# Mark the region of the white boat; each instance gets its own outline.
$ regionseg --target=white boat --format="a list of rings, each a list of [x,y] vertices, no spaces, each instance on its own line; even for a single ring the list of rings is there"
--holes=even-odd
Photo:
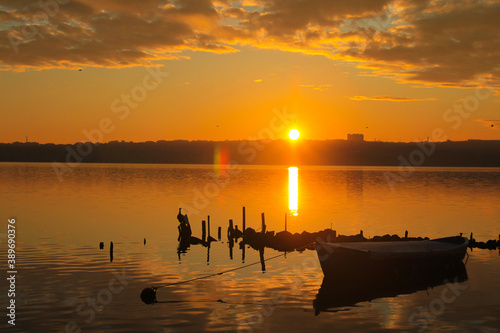
[[[316,249],[321,266],[325,276],[331,275],[363,273],[369,275],[380,273],[386,274],[392,272],[398,274],[410,273],[422,270],[440,267],[451,262],[462,261],[467,251],[468,239],[460,236],[430,240],[412,241],[378,242],[332,243],[316,243]]]

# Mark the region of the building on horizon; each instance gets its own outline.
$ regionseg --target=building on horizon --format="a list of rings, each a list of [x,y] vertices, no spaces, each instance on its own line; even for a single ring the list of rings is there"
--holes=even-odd
[[[364,141],[364,135],[362,134],[347,134],[347,140],[350,141]]]

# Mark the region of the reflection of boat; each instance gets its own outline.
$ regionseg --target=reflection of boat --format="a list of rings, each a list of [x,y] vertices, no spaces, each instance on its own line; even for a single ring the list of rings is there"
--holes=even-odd
[[[439,268],[451,261],[461,261],[466,254],[468,242],[467,238],[457,236],[432,240],[416,241],[374,242],[339,243],[317,243],[316,248],[320,263],[325,276],[338,274],[339,270],[349,276],[353,274],[360,274],[374,278],[378,275],[386,275],[389,271],[399,276],[435,268]]]
[[[384,276],[378,275],[373,278],[369,276],[357,274],[348,277],[344,274],[332,274],[325,277],[321,287],[313,303],[317,315],[322,311],[338,311],[343,307],[353,306],[358,303],[384,297],[394,297],[403,294],[409,294],[448,283],[462,282],[467,280],[467,274],[465,266],[461,260],[456,261],[450,261],[445,265],[437,269],[424,271],[402,277],[388,272]],[[338,308],[330,310],[332,308]]]

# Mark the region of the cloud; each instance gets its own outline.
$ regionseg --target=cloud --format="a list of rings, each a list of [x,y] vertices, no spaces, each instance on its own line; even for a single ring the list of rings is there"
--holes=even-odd
[[[483,126],[497,130],[500,130],[500,119],[476,119],[476,121],[482,124],[483,124]]]
[[[14,2],[0,1],[0,6],[3,10],[0,28],[0,69],[48,68],[85,66],[122,67],[144,65],[151,65],[153,61],[177,58],[183,50],[187,49],[223,53],[238,51],[224,41],[245,38],[245,33],[229,27],[225,28],[217,25],[219,18],[217,12],[209,0],[187,0],[167,1],[147,0],[143,1],[93,0],[74,0],[63,5],[59,5],[55,2],[24,1]],[[53,2],[56,6],[48,7],[39,5]],[[213,31],[220,36],[213,35]]]
[[[309,84],[303,85],[305,84],[302,84],[298,86],[300,87],[307,88],[312,88],[310,89],[321,91],[325,91],[329,89],[332,85],[330,84],[325,84],[319,85]]]
[[[0,0],[0,69],[21,70],[27,68],[44,68],[82,66],[124,67],[151,64],[155,61],[180,57],[185,49],[219,53],[238,52],[239,46],[250,45],[256,48],[273,49],[319,55],[334,59],[354,62],[368,72],[362,75],[373,75],[389,77],[399,81],[464,88],[478,85],[480,76],[489,75],[488,86],[500,86],[500,0],[462,0],[452,1],[430,0],[315,0],[301,1],[279,0],[151,0],[133,1],[111,0],[73,0],[65,4],[46,8],[40,4],[58,4],[54,1],[19,0],[15,1]]]
[[[416,98],[406,97],[384,96],[371,96],[373,97],[365,96],[353,96],[348,98],[351,100],[358,101],[387,101],[398,102],[419,101],[426,101],[437,100],[434,98],[420,99]]]

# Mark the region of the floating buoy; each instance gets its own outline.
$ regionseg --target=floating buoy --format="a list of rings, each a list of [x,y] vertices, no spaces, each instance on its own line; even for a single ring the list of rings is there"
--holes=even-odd
[[[145,288],[141,293],[140,297],[142,301],[146,304],[153,304],[157,302],[156,295],[156,289],[154,288]]]

